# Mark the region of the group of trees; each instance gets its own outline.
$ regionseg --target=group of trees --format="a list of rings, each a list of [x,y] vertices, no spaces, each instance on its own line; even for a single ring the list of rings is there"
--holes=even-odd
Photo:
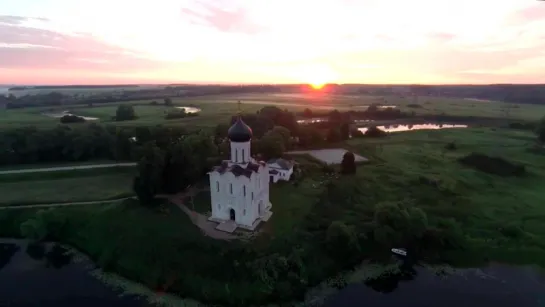
[[[95,123],[73,126],[62,125],[52,128],[25,127],[0,131],[0,165],[78,161],[97,160],[136,160],[138,150],[146,143],[154,140],[159,146],[163,147],[174,142],[188,133],[185,129],[180,127],[144,127],[130,128],[100,125]]]
[[[218,148],[213,141],[213,137],[205,133],[199,133],[187,135],[165,146],[161,147],[154,141],[150,141],[143,145],[141,149],[138,153],[138,174],[135,178],[133,184],[133,188],[139,199],[144,204],[153,204],[155,195],[162,193],[174,193],[181,190],[203,178],[205,174],[209,171],[211,167],[219,162]]]

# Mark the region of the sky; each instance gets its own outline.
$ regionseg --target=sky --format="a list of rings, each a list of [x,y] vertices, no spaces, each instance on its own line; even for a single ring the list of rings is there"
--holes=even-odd
[[[454,83],[545,83],[545,1],[527,0],[280,0],[55,0],[0,0],[0,84],[81,84],[148,83],[409,83],[445,84]]]

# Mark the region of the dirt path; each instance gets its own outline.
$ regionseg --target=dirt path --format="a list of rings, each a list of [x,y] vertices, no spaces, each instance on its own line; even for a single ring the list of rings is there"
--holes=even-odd
[[[0,175],[7,174],[33,173],[38,172],[64,171],[67,170],[80,170],[85,169],[102,168],[121,167],[125,167],[134,166],[137,164],[132,162],[126,163],[121,163],[101,164],[73,166],[57,167],[42,168],[26,169],[10,170],[0,171]]]
[[[204,235],[215,239],[224,240],[230,240],[240,238],[236,235],[227,233],[215,229],[218,224],[207,220],[206,216],[190,209],[184,204],[183,199],[188,196],[193,196],[197,194],[200,190],[194,187],[190,187],[186,191],[173,195],[164,196],[172,203],[176,205],[184,212],[189,216],[191,220],[196,226],[200,228]]]
[[[108,203],[116,202],[121,201],[128,199],[135,198],[133,197],[125,197],[125,198],[106,200],[95,201],[75,202],[64,203],[44,204],[23,205],[5,206],[0,206],[0,210],[9,209],[17,209],[40,208],[59,207],[66,206],[89,205]]]

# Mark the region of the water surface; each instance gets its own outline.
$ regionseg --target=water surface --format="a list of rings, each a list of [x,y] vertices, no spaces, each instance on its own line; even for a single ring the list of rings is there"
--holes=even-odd
[[[365,283],[350,285],[325,301],[327,307],[354,307],[358,306],[377,307],[401,306],[406,307],[458,307],[462,306],[527,307],[545,306],[545,276],[535,269],[528,267],[518,267],[499,265],[495,264],[481,269],[463,269],[447,275],[439,275],[431,270],[421,267],[406,267],[399,274]]]
[[[438,129],[461,128],[467,128],[467,125],[457,124],[442,124],[424,123],[426,124],[402,125],[390,125],[378,126],[376,127],[388,133],[395,132],[399,132],[417,130],[434,130]],[[358,128],[358,130],[364,133],[369,129],[365,127],[363,128]]]
[[[201,109],[199,108],[193,107],[189,107],[184,106],[180,107],[175,107],[178,109],[182,109],[186,112],[184,113],[197,113],[201,111]]]
[[[1,239],[0,244],[0,306],[21,307],[39,306],[44,307],[95,307],[99,306],[138,307],[146,305],[135,297],[122,297],[89,274],[93,268],[93,264],[85,261],[73,261],[74,254],[68,250],[57,244],[30,244],[23,240],[17,240]]]

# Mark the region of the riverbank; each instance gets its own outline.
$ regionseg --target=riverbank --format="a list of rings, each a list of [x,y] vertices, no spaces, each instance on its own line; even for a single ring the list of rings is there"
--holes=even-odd
[[[287,183],[271,185],[271,201],[275,213],[252,241],[223,241],[203,236],[201,232],[178,207],[166,204],[158,208],[145,207],[131,201],[121,204],[57,208],[46,210],[23,209],[0,212],[0,236],[16,236],[45,237],[69,244],[85,252],[103,268],[139,282],[154,290],[165,291],[206,303],[230,306],[262,305],[304,300],[308,291],[343,271],[350,270],[365,260],[384,261],[390,260],[390,247],[405,246],[420,259],[430,262],[445,262],[461,266],[481,266],[490,261],[545,265],[545,228],[541,221],[545,214],[541,189],[545,182],[545,159],[541,154],[530,151],[536,137],[529,132],[506,129],[460,129],[410,132],[379,138],[352,139],[345,144],[357,153],[369,158],[369,164],[359,165],[355,175],[333,176],[317,165],[306,169],[297,186]],[[459,160],[471,156],[472,151],[499,157],[515,165],[523,165],[525,172],[516,176],[500,175],[482,171],[479,165],[462,164]]]
[[[454,307],[462,305],[473,305],[477,303],[484,306],[514,306],[537,307],[542,301],[542,294],[545,290],[545,273],[530,267],[517,267],[493,264],[480,268],[458,269],[442,266],[431,266],[394,261],[385,265],[363,263],[356,268],[329,279],[306,293],[303,301],[285,304],[281,306],[304,307],[316,306],[335,307],[363,306],[376,307],[399,305],[436,306]],[[105,272],[96,266],[88,256],[72,247],[52,242],[33,243],[29,240],[0,238],[0,257],[3,261],[0,266],[0,280],[5,286],[0,289],[0,304],[7,303],[11,305],[32,304],[39,301],[41,306],[52,307],[91,306],[112,306],[137,307],[146,304],[161,307],[181,306],[206,307],[204,304],[160,291],[154,291],[141,284],[111,273]],[[276,307],[279,305],[266,305],[270,307]],[[426,295],[417,295],[424,291]],[[20,283],[12,283],[18,279]]]

